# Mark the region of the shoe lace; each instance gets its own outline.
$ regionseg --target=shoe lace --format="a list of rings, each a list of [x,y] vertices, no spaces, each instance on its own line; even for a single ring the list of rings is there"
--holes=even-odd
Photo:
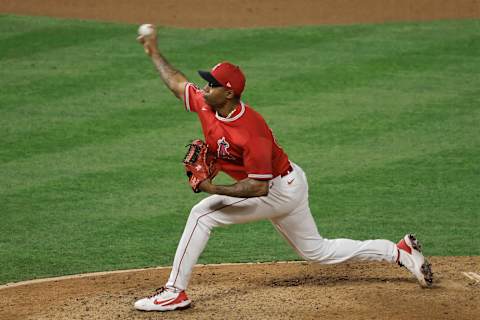
[[[148,297],[151,298],[155,297],[155,296],[160,294],[166,290],[166,288],[164,287],[159,287],[161,288],[157,288],[153,294]]]

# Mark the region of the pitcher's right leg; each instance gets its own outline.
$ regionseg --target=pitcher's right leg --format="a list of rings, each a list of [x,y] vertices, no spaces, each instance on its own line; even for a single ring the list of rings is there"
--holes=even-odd
[[[374,261],[386,261],[392,263],[396,263],[406,268],[415,276],[422,287],[431,287],[433,283],[433,274],[431,265],[421,252],[421,246],[416,237],[408,233],[397,245],[388,240],[373,240],[359,241],[348,239],[325,239],[320,236],[314,221],[309,210],[305,210],[280,218],[272,219],[272,223],[297,252],[302,257],[307,260],[327,264],[331,264],[340,263],[352,259]]]
[[[325,264],[331,264],[340,263],[352,259],[375,261],[387,261],[392,263],[396,261],[397,253],[396,245],[392,242],[388,240],[372,240],[360,241],[348,239],[325,239],[321,237],[308,207],[307,205],[303,210],[299,210],[286,216],[271,220],[275,227],[300,255],[307,260],[319,262]]]

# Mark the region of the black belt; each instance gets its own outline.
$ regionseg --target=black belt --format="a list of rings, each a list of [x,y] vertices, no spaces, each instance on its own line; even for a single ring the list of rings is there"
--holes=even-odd
[[[289,166],[285,171],[280,174],[281,177],[283,177],[289,174],[293,171],[293,169],[291,165],[289,165]]]

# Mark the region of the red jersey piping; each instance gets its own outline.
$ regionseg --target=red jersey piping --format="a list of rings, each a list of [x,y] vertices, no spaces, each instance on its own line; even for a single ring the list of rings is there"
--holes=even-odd
[[[241,100],[241,109],[239,113],[235,116],[230,118],[224,118],[219,115],[217,111],[215,115],[218,120],[225,122],[230,122],[234,121],[238,119],[245,113],[245,109],[246,109],[244,104]]]

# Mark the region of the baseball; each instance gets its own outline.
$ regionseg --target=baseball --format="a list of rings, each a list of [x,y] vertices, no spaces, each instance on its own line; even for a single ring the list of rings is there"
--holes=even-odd
[[[143,24],[139,27],[138,32],[139,36],[147,37],[153,35],[155,31],[155,26],[152,24]]]

